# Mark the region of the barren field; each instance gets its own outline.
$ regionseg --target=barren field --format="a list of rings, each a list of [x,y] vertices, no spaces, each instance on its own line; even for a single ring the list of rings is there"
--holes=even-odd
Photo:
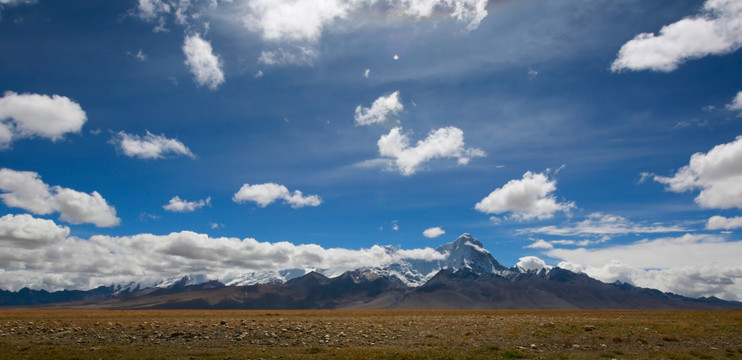
[[[248,311],[165,311],[1,310],[0,315],[0,359],[234,359],[313,358],[328,359],[369,358],[392,359],[720,359],[742,359],[742,312],[654,311]]]

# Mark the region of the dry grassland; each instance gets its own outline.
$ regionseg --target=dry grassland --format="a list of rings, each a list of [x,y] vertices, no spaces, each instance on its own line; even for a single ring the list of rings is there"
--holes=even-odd
[[[742,312],[658,311],[207,311],[168,311],[0,310],[0,359],[286,359],[302,358],[333,359],[721,359],[742,359]]]

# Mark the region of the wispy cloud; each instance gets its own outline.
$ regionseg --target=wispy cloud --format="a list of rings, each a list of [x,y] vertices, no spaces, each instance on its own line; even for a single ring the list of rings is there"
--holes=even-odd
[[[535,228],[527,228],[516,231],[521,234],[533,233],[534,234],[543,234],[557,236],[574,236],[597,235],[611,235],[634,234],[659,233],[684,232],[689,230],[679,226],[665,226],[660,224],[644,225],[636,224],[623,217],[615,215],[599,213],[592,213],[584,220],[576,223],[563,226],[555,226],[553,225]]]
[[[145,159],[161,159],[171,155],[183,155],[191,158],[195,158],[195,156],[188,147],[178,140],[168,138],[163,135],[156,135],[147,131],[145,136],[133,135],[120,131],[110,142],[117,146],[124,155],[131,157]]]

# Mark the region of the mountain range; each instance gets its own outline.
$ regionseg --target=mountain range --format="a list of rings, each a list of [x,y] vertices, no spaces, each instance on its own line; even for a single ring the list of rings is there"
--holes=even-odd
[[[148,283],[113,284],[85,291],[73,290],[50,292],[25,288],[15,292],[0,290],[0,306],[36,306],[68,308],[135,309],[418,309],[742,309],[742,303],[710,298],[694,299],[652,289],[640,288],[627,283],[603,283],[586,275],[559,268],[524,269],[517,266],[510,268],[501,265],[481,243],[469,234],[463,234],[454,241],[440,246],[436,249],[438,257],[426,259],[398,256],[399,249],[390,246],[383,249],[397,261],[385,265],[360,268],[341,272],[336,269],[287,269],[276,271],[252,271],[243,273],[221,283],[199,274],[188,274]]]

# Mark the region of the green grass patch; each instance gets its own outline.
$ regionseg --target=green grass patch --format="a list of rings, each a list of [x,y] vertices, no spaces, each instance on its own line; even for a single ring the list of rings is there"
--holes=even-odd
[[[689,351],[689,354],[695,357],[702,359],[713,359],[713,356],[706,354],[694,350],[690,350],[692,351]]]
[[[526,356],[519,352],[515,350],[509,350],[503,352],[502,355],[504,358],[515,359],[521,359],[526,358]]]
[[[317,354],[325,351],[324,349],[317,347],[312,347],[310,348],[309,348],[305,351],[309,354]]]

